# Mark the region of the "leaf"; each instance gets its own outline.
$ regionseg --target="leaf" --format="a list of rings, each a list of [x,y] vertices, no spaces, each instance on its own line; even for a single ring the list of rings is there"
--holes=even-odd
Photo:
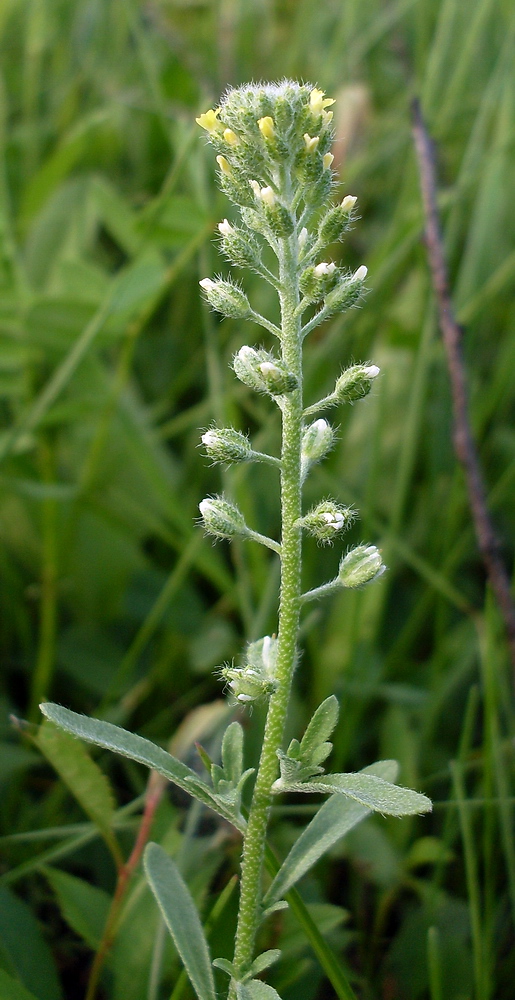
[[[89,718],[52,703],[45,703],[40,706],[44,715],[58,726],[84,740],[127,757],[155,770],[212,809],[242,832],[245,825],[243,819],[239,817],[200,780],[193,770],[163,749],[144,738],[104,721]]]
[[[317,708],[307,727],[300,744],[300,750],[301,758],[311,759],[312,753],[322,744],[326,742],[337,724],[339,712],[339,706],[337,698],[332,694]]]
[[[144,853],[144,867],[148,881],[199,1000],[216,1000],[214,981],[207,942],[193,899],[174,862],[158,844],[149,843]]]
[[[108,839],[112,839],[111,825],[115,806],[114,796],[108,779],[79,742],[51,723],[43,722],[35,739],[36,744],[46,758],[52,765],[72,794],[80,804],[86,814]]]
[[[56,896],[60,911],[64,919],[75,932],[86,941],[92,950],[97,950],[103,933],[111,901],[107,893],[77,877],[58,869],[47,867],[42,870]]]
[[[259,980],[254,979],[244,983],[237,984],[236,988],[237,1000],[281,1000],[280,996],[274,988]]]
[[[243,730],[241,726],[238,722],[233,722],[227,728],[224,734],[222,745],[222,761],[226,779],[236,786],[241,776],[243,768]]]
[[[36,1000],[34,994],[30,992],[16,980],[11,977],[0,967],[0,996],[1,1000]]]
[[[326,775],[309,781],[289,784],[286,788],[280,780],[275,783],[273,791],[316,792],[324,794],[343,794],[372,809],[386,815],[400,816],[418,814],[431,811],[432,803],[426,796],[415,791],[394,785],[380,777],[362,772]]]
[[[21,981],[25,987],[33,993],[38,1000],[61,1000],[62,994],[55,962],[37,921],[28,905],[15,894],[3,886],[0,890],[0,964]],[[0,991],[0,998],[3,1000],[3,995]]]
[[[264,897],[263,903],[268,908],[278,902],[293,885],[340,839],[370,813],[370,809],[362,804],[334,794],[328,801],[323,804],[315,816],[303,831],[286,858]],[[397,776],[398,768],[395,761],[382,761],[365,768],[362,773],[374,774],[379,777],[393,782]]]
[[[250,967],[247,974],[249,978],[258,975],[277,961],[278,961],[281,956],[281,949],[270,949],[257,956]]]

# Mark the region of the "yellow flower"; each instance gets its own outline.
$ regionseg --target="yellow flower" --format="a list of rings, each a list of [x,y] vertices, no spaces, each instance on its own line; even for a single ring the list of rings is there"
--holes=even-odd
[[[201,127],[207,130],[210,134],[217,131],[221,128],[221,123],[219,122],[217,117],[220,109],[212,110],[214,109],[210,109],[205,113],[201,114],[196,120],[197,124]]]
[[[310,137],[306,132],[303,137],[308,153],[313,153],[317,148],[320,140],[318,136],[314,137]]]
[[[316,88],[310,93],[310,110],[315,114],[322,114],[326,108],[334,104],[336,100],[325,98],[325,92]],[[332,117],[332,113],[328,113],[328,114]]]
[[[230,165],[227,160],[223,155],[217,155],[216,160],[220,168],[221,172],[227,176],[231,176],[232,172]]]
[[[332,163],[334,159],[334,157],[332,153],[328,152],[323,157],[323,165],[325,169],[326,169],[330,168]]]
[[[258,120],[257,124],[262,134],[265,139],[272,139],[275,135],[274,122],[272,117],[267,116]]]
[[[239,144],[239,138],[232,129],[226,128],[223,133],[223,137],[228,144],[232,146],[235,146]]]

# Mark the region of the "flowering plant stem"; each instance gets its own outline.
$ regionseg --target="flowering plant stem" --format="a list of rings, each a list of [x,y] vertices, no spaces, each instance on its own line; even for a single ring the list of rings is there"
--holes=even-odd
[[[284,397],[282,412],[281,496],[282,532],[281,578],[277,661],[275,678],[276,686],[270,698],[259,766],[244,841],[241,876],[240,902],[234,963],[237,968],[245,968],[251,961],[259,918],[262,872],[272,785],[277,774],[277,748],[282,745],[287,711],[295,663],[300,610],[302,529],[299,523],[302,511],[301,466],[302,419],[302,345],[300,319],[296,314],[300,296],[298,280],[298,235],[296,225],[293,234],[279,241],[279,265],[282,338],[282,360],[298,379],[298,389]],[[285,189],[291,189],[290,179],[285,177]],[[230,994],[231,1000],[236,997],[234,984]]]

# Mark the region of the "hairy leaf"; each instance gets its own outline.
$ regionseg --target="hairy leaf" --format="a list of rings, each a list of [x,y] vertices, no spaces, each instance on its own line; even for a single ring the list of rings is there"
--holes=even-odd
[[[77,740],[52,723],[42,722],[35,740],[38,747],[57,772],[69,790],[95,825],[110,838],[115,804],[114,796],[108,779]]]
[[[263,901],[267,909],[277,903],[294,884],[341,838],[372,811],[366,806],[341,795],[333,795],[321,807],[318,812],[304,830],[287,856],[266,894]],[[363,769],[362,773],[375,775],[385,780],[393,782],[398,774],[398,764],[394,761],[381,761]]]
[[[144,865],[147,879],[199,1000],[216,1000],[214,981],[207,942],[193,899],[174,862],[158,844],[149,843],[144,854]]]
[[[244,820],[239,817],[199,779],[193,770],[163,749],[144,738],[104,721],[92,719],[51,703],[45,703],[40,707],[43,714],[57,725],[77,737],[130,758],[155,770],[212,809],[242,831],[244,827]]]
[[[432,807],[431,801],[424,795],[415,791],[394,785],[375,775],[362,772],[326,775],[303,782],[285,784],[281,779],[275,782],[273,789],[275,793],[287,791],[298,792],[317,792],[323,794],[343,794],[364,805],[368,808],[386,815],[400,816],[418,814],[431,811]]]

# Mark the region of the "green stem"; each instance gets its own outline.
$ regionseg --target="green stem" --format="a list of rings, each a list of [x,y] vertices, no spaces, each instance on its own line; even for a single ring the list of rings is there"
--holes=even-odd
[[[302,383],[302,344],[299,318],[296,313],[299,300],[297,232],[279,242],[280,299],[282,323],[282,360],[297,377],[299,388],[284,398],[281,467],[282,551],[276,689],[270,698],[259,766],[250,810],[243,851],[239,910],[234,961],[238,969],[245,970],[251,963],[260,916],[263,864],[268,820],[272,796],[271,787],[277,775],[277,750],[282,744],[293,673],[295,667],[300,606],[301,570],[301,528],[298,523],[302,513],[301,498]],[[228,996],[233,1000],[237,994],[233,982]]]

